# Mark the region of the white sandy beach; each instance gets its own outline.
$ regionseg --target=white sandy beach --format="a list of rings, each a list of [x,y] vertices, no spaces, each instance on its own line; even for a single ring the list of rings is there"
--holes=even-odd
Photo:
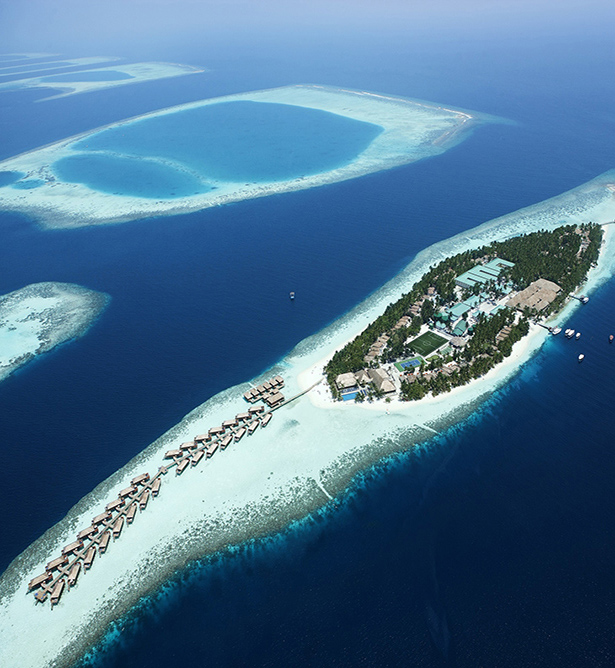
[[[170,199],[152,199],[104,193],[81,184],[62,181],[54,171],[53,164],[62,158],[82,154],[74,146],[77,141],[106,129],[99,128],[0,162],[0,170],[25,173],[24,180],[42,180],[42,184],[28,191],[8,185],[0,189],[0,210],[23,212],[48,227],[69,227],[124,222],[145,217],[187,213],[242,200],[314,187],[354,178],[440,154],[466,138],[471,129],[484,122],[502,122],[493,117],[455,109],[427,102],[415,101],[362,91],[357,91],[314,85],[297,85],[220,97],[165,109],[117,123],[110,127],[122,127],[145,119],[218,103],[242,100],[284,104],[316,109],[381,126],[384,130],[356,159],[344,166],[317,174],[281,181],[251,183],[209,180],[217,189],[200,194]],[[174,168],[179,165],[157,160]]]
[[[108,302],[108,296],[73,284],[55,283],[46,282],[29,285],[0,297],[0,381],[39,355],[49,351],[61,344],[82,335],[103,310]]]
[[[92,69],[86,69],[73,72],[76,81],[64,81],[60,82],[49,80],[53,76],[48,74],[35,77],[29,77],[0,84],[0,91],[29,88],[56,89],[62,92],[38,100],[39,102],[64,97],[70,95],[100,90],[108,88],[192,74],[201,73],[206,70],[196,67],[173,63],[141,62],[143,63],[118,64]],[[120,80],[96,81],[80,81],[79,77],[83,74],[107,71],[117,72],[131,76],[131,78]],[[65,62],[71,62],[66,67],[78,65],[83,66],[107,63],[115,58],[83,58]],[[57,68],[52,65],[41,64],[37,70],[32,70],[32,74],[47,69],[64,69]]]
[[[48,561],[100,512],[137,473],[157,471],[165,451],[246,409],[242,396],[248,385],[235,386],[204,403],[76,505],[66,517],[15,559],[0,580],[0,665],[24,667],[66,666],[100,638],[109,624],[186,563],[247,539],[278,531],[323,505],[347,487],[354,475],[389,455],[428,441],[434,433],[460,421],[495,392],[542,344],[546,334],[540,329],[516,344],[510,358],[483,378],[446,395],[419,402],[389,405],[334,404],[324,410],[311,393],[276,411],[269,425],[187,471],[179,479],[173,471],[163,478],[161,492],[109,548],[52,611],[48,604],[38,605],[26,591],[28,581],[41,572]],[[615,200],[609,186],[615,182],[615,172],[610,172],[568,193],[490,222],[424,250],[398,276],[334,324],[304,341],[263,378],[279,373],[286,379],[285,395],[289,397],[316,380],[324,359],[365,327],[384,307],[412,285],[434,261],[463,250],[526,232],[557,227],[564,222],[608,222],[615,219]],[[597,265],[583,289],[587,294],[613,275],[615,268],[615,235],[608,233]],[[556,318],[562,324],[578,302],[574,301]]]

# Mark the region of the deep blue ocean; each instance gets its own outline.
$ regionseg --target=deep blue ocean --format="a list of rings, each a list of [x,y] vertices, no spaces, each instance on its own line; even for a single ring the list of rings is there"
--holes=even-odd
[[[110,122],[185,101],[293,83],[323,83],[425,99],[506,117],[516,124],[484,126],[447,154],[405,167],[330,186],[221,207],[190,215],[68,231],[45,231],[18,215],[0,214],[0,295],[36,281],[74,282],[112,295],[108,309],[85,336],[42,357],[0,384],[0,434],[7,470],[3,477],[0,570],[97,485],[208,397],[265,370],[301,341],[352,308],[406,265],[420,249],[492,218],[561,193],[615,166],[615,102],[612,89],[613,50],[606,27],[581,38],[560,34],[477,41],[374,35],[370,40],[332,39],[326,45],[262,40],[258,49],[192,44],[139,54],[138,58],[209,66],[211,72],[36,103],[48,90],[0,93],[0,158],[4,158]],[[109,632],[114,639],[93,660],[103,667],[240,666],[594,667],[615,665],[613,531],[615,463],[610,402],[615,390],[615,345],[608,346],[608,334],[614,331],[615,281],[609,282],[567,323],[584,334],[578,342],[553,337],[511,383],[468,419],[417,451],[389,460],[369,471],[335,504],[283,533],[191,566]]]

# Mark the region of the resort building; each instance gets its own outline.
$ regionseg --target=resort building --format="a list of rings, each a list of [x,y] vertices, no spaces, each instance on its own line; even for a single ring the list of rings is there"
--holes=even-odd
[[[492,280],[496,280],[504,269],[513,267],[514,263],[498,258],[496,258],[483,265],[477,265],[471,269],[459,276],[455,280],[455,284],[460,287],[466,289],[473,289],[477,285],[482,285]]]
[[[358,389],[357,384],[357,380],[354,373],[350,372],[338,375],[336,379],[336,385],[340,393],[356,390]]]
[[[507,306],[523,309],[527,307],[535,310],[539,312],[545,309],[556,297],[561,290],[560,286],[553,282],[541,278],[531,283],[527,288],[513,296],[507,301]]]
[[[377,390],[385,394],[395,393],[396,389],[392,380],[386,370],[382,368],[376,369],[368,369],[367,373],[372,381]]]

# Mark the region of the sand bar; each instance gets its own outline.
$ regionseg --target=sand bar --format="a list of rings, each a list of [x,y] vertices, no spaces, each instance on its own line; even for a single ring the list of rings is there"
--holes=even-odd
[[[0,67],[0,76],[7,76],[26,75],[49,70],[60,70],[75,67],[87,67],[87,66],[113,62],[121,59],[114,57],[110,57],[92,56],[94,57],[70,58],[66,59],[33,63],[21,63],[18,65],[12,65],[4,67]],[[25,82],[36,81],[38,78],[25,78],[4,83],[0,83],[0,90],[8,90],[20,88],[31,87]],[[22,69],[27,66],[29,69]],[[46,76],[52,76],[48,74]]]
[[[205,69],[186,65],[171,63],[143,62],[142,63],[116,64],[103,68],[81,70],[62,75],[62,81],[54,80],[56,74],[25,78],[4,83],[0,83],[0,91],[30,88],[59,89],[61,93],[37,100],[38,102],[60,98],[69,95],[101,90],[107,88],[138,83],[191,74],[203,73]],[[113,58],[85,58],[69,61],[71,65],[63,66],[68,67],[77,65],[86,66],[91,64],[104,63],[114,60]],[[119,73],[127,78],[112,80],[87,81],[80,78],[96,73],[102,76],[107,72],[114,74]],[[42,66],[36,71],[52,68]],[[0,69],[0,75],[4,74]]]
[[[392,453],[427,446],[433,434],[461,421],[505,383],[540,346],[546,336],[538,330],[515,345],[512,356],[485,377],[436,399],[391,405],[337,404],[323,409],[310,393],[275,412],[269,425],[176,476],[171,472],[162,478],[160,493],[96,562],[92,568],[52,611],[48,605],[37,605],[26,591],[28,581],[39,574],[53,557],[138,474],[157,471],[165,451],[175,447],[244,410],[243,392],[278,373],[286,379],[285,396],[291,396],[317,378],[324,359],[358,332],[438,260],[458,252],[526,232],[558,227],[564,222],[609,222],[615,220],[614,172],[610,172],[568,193],[490,222],[424,250],[393,280],[334,324],[300,343],[290,354],[264,376],[221,393],[198,408],[84,498],[64,518],[15,559],[0,579],[0,664],[24,667],[67,666],[103,636],[109,623],[120,616],[189,561],[249,539],[280,530],[326,503],[350,483],[354,475]],[[615,234],[608,233],[596,268],[592,271],[583,292],[589,293],[615,271]],[[561,323],[579,303],[574,299],[557,318]]]
[[[30,285],[0,297],[0,380],[4,379],[16,370],[39,355],[49,351],[61,344],[82,335],[105,308],[109,300],[107,295],[72,284],[45,282]]]
[[[314,85],[296,85],[199,101],[157,111],[76,136],[1,162],[0,171],[24,174],[20,182],[0,188],[0,210],[17,211],[28,215],[47,227],[70,227],[123,222],[146,217],[187,213],[242,200],[314,187],[349,179],[441,154],[468,136],[471,129],[482,123],[502,121],[493,117],[434,104],[368,92]],[[169,199],[156,199],[101,192],[83,184],[62,181],[53,164],[64,158],[89,154],[75,146],[78,141],[111,127],[120,128],[152,118],[233,100],[283,104],[320,110],[382,127],[383,131],[357,157],[341,167],[320,173],[277,181],[250,183],[212,180],[200,175],[216,189],[199,194]],[[151,159],[170,169],[189,172],[185,166],[151,155]]]

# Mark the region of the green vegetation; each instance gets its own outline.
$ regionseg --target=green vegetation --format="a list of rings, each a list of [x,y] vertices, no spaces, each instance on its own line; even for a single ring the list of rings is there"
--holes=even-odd
[[[385,362],[394,362],[408,358],[415,354],[428,355],[444,343],[442,337],[430,332],[410,341],[425,323],[433,323],[439,308],[458,300],[455,294],[455,278],[476,265],[498,257],[515,263],[514,267],[503,270],[498,279],[463,293],[463,299],[485,290],[495,298],[505,294],[507,284],[520,291],[539,278],[555,282],[561,287],[560,293],[539,316],[545,316],[558,311],[570,293],[583,283],[592,264],[597,260],[602,239],[602,228],[598,225],[590,223],[578,226],[566,225],[551,231],[542,231],[516,237],[452,256],[431,267],[410,290],[393,303],[357,337],[334,355],[325,368],[326,375],[334,396],[338,395],[334,381],[339,374],[358,371],[371,364],[364,360],[379,337],[385,333],[390,338],[372,366]],[[466,347],[447,356],[445,361],[455,361],[458,367],[450,373],[430,373],[429,367],[443,362],[432,359],[417,379],[402,383],[402,396],[406,399],[419,399],[428,392],[438,394],[483,375],[510,353],[513,344],[527,333],[529,326],[528,319],[538,314],[527,307],[521,319],[510,309],[506,308],[489,317],[479,317]],[[405,324],[399,323],[403,316],[407,316]],[[433,295],[427,296],[429,287]]]

